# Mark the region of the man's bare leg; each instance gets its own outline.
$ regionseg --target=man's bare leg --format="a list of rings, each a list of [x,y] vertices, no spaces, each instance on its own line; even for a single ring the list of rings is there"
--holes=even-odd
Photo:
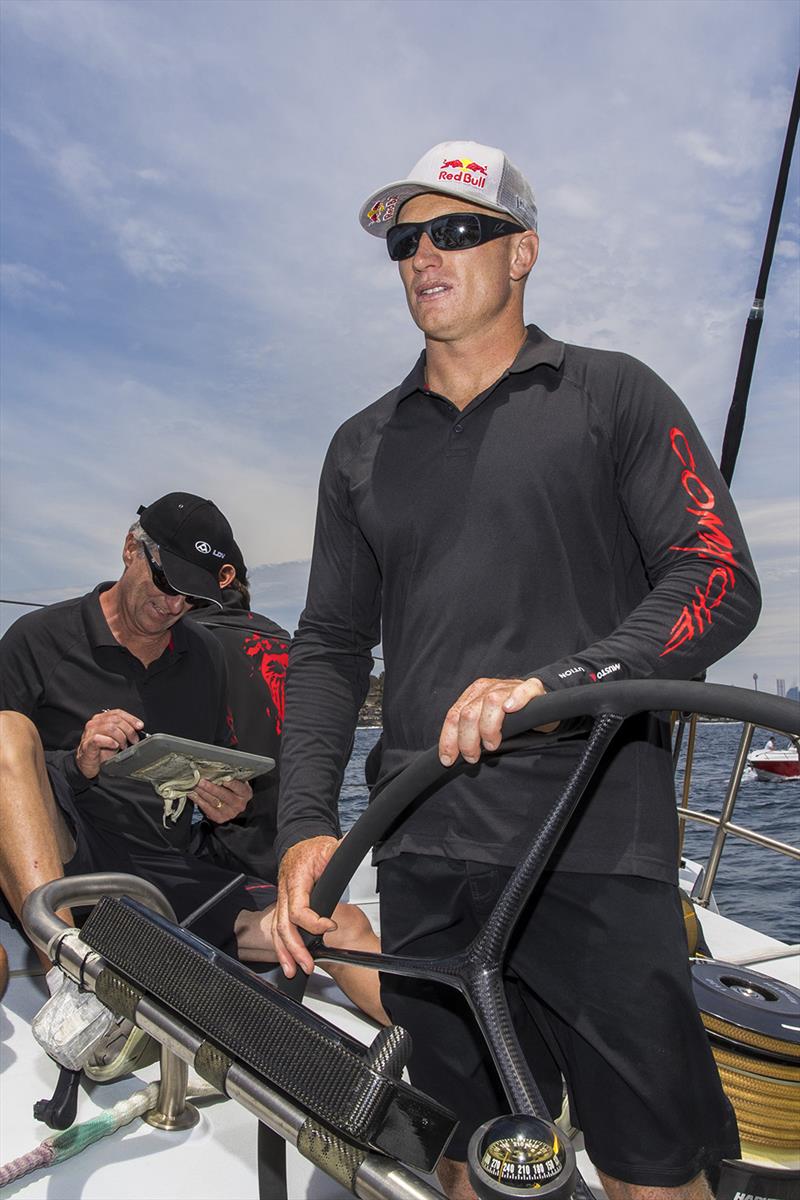
[[[675,1188],[652,1187],[628,1184],[598,1172],[600,1178],[609,1200],[713,1200],[713,1195],[707,1181],[705,1174],[701,1174],[685,1185]]]
[[[391,1023],[381,1003],[379,974],[376,970],[341,964],[327,963],[321,965],[334,979],[343,992],[361,1009],[380,1024],[387,1026]],[[380,942],[363,910],[353,904],[338,904],[332,915],[337,924],[337,929],[324,935],[323,942],[332,948],[347,949],[377,953],[381,952]]]
[[[47,774],[41,742],[34,726],[27,717],[15,712],[1,712],[0,717],[0,823],[4,831],[0,844],[0,886],[8,902],[18,917],[27,894],[40,885],[63,876],[63,865],[74,855],[75,845],[54,799]],[[57,914],[68,924],[73,925],[70,910],[63,909]],[[50,964],[43,952],[38,955],[48,969]]]
[[[343,992],[365,1013],[380,1024],[389,1025],[390,1021],[381,1003],[379,978],[377,971],[341,964],[328,963],[319,965],[333,977]],[[243,910],[238,914],[234,928],[239,956],[244,961],[277,961],[273,948],[271,929],[273,906],[261,912]],[[337,922],[337,929],[324,936],[325,944],[333,948],[342,948],[372,952],[380,952],[380,942],[363,911],[354,904],[338,904],[331,918]]]
[[[705,1175],[700,1175],[682,1187],[674,1188],[647,1187],[625,1183],[598,1172],[600,1178],[609,1200],[713,1200],[713,1195],[708,1185]],[[448,1200],[476,1200],[475,1193],[469,1182],[466,1163],[444,1158],[437,1167],[437,1175]]]
[[[437,1168],[437,1175],[440,1183],[448,1200],[478,1200],[468,1178],[467,1163],[442,1157]]]

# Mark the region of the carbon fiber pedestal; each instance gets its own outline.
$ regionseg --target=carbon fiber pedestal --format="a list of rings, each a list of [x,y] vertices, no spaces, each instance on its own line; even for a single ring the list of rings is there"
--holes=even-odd
[[[225,1077],[232,1063],[243,1064],[333,1132],[362,1147],[375,1149],[424,1172],[433,1170],[455,1127],[455,1119],[448,1111],[398,1078],[407,1052],[403,1030],[381,1031],[372,1047],[366,1047],[277,990],[232,959],[133,901],[105,898],[98,903],[82,928],[81,938],[111,965],[97,979],[95,992],[111,1009],[134,1020],[136,1004],[143,995],[155,998],[207,1039],[195,1058],[195,1070],[224,1091]]]

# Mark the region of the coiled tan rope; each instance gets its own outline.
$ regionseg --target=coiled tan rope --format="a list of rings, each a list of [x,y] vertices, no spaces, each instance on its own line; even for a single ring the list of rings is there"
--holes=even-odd
[[[753,1053],[737,1053],[718,1043],[711,1037],[711,1047],[725,1092],[735,1111],[740,1136],[757,1146],[781,1148],[800,1151],[800,1066],[768,1059]],[[708,1021],[707,1014],[702,1014],[704,1023]],[[746,1035],[752,1031],[738,1030]]]

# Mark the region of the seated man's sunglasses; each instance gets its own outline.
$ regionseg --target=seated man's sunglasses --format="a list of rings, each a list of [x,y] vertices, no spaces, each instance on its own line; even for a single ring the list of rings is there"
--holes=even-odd
[[[466,212],[440,215],[426,222],[400,223],[389,228],[386,240],[390,258],[394,261],[406,260],[416,254],[422,234],[426,232],[436,249],[446,251],[464,250],[492,240],[518,232],[525,232],[524,228],[515,222],[492,216]]]
[[[202,603],[202,600],[190,595],[185,594],[176,590],[170,585],[162,566],[155,561],[146,543],[140,542],[149,567],[154,585],[161,592],[169,596],[181,596],[191,608]]]

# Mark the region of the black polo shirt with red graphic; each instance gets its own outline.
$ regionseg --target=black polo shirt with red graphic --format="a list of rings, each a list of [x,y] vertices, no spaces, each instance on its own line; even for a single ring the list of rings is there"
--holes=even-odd
[[[691,678],[735,647],[755,625],[760,606],[759,588],[740,523],[723,479],[686,408],[654,372],[628,355],[565,345],[533,326],[512,367],[463,410],[425,388],[424,354],[400,386],[345,423],[334,436],[323,469],[308,599],[290,655],[278,852],[312,834],[336,832],[335,804],[359,706],[367,689],[372,649],[382,638],[385,667],[382,746],[377,789],[419,751],[436,744],[445,713],[464,688],[478,677],[538,676],[548,690],[628,679]],[[630,873],[673,881],[678,850],[667,728],[655,715],[625,722],[553,861],[562,870]],[[570,741],[551,749],[497,758],[449,780],[399,823],[377,852],[378,859],[406,851],[512,865],[559,790],[582,747]]]

